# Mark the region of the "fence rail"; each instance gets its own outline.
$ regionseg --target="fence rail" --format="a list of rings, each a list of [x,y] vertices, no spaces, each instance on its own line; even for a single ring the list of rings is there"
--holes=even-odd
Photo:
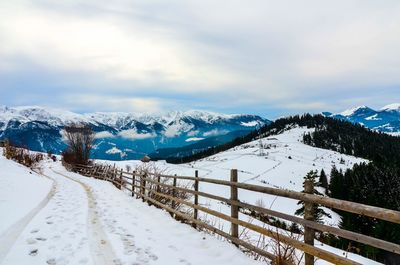
[[[63,164],[69,169],[84,175],[108,181],[114,184],[117,188],[129,190],[132,197],[134,196],[165,210],[175,217],[190,223],[194,228],[198,227],[209,230],[229,240],[236,245],[263,256],[280,264],[287,264],[287,262],[280,260],[277,256],[240,239],[239,234],[239,226],[243,227],[293,247],[305,253],[305,265],[314,264],[315,257],[336,264],[361,264],[314,246],[315,231],[326,232],[344,238],[393,253],[400,254],[400,245],[350,231],[318,223],[313,220],[312,208],[316,203],[327,207],[374,218],[400,224],[400,212],[392,210],[357,203],[335,199],[307,193],[313,190],[312,182],[305,181],[305,192],[298,192],[242,183],[237,182],[238,173],[236,169],[231,169],[230,181],[221,180],[199,177],[198,171],[195,171],[194,177],[159,174],[147,171],[141,172],[128,172],[109,165],[94,165],[88,166]],[[305,205],[305,219],[240,201],[238,197],[238,189],[240,189],[304,201]],[[271,216],[289,221],[304,226],[304,242],[254,224],[240,220],[238,215],[241,209],[250,211],[265,216]],[[199,211],[203,212],[231,223],[230,233],[225,232],[199,219],[198,215]],[[213,194],[199,191],[200,183],[206,183],[230,187],[230,199]],[[212,209],[199,205],[199,197],[206,198],[222,202],[229,206],[232,214],[227,215]],[[177,186],[177,180],[193,181],[193,189]],[[178,210],[178,205],[184,205],[193,209],[193,216]],[[194,198],[192,202],[178,195],[181,193],[191,194]],[[172,184],[161,181],[172,179]]]

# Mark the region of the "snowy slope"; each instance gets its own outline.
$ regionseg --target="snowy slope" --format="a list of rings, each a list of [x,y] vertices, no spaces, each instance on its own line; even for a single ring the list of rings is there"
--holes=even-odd
[[[195,265],[214,264],[228,265],[261,264],[248,257],[232,245],[207,234],[201,233],[188,226],[174,220],[166,213],[148,205],[125,194],[107,182],[91,179],[66,171],[59,162],[55,163],[50,161],[43,163],[43,176],[32,174],[27,170],[1,156],[0,164],[14,174],[0,174],[1,212],[16,216],[11,220],[1,217],[0,227],[9,227],[11,223],[19,224],[18,219],[28,214],[32,207],[41,206],[37,213],[15,231],[12,238],[0,233],[0,265],[41,265],[45,264],[60,265],[94,264],[99,265],[130,265],[134,264],[147,265],[162,265],[191,264]],[[50,190],[52,181],[54,185],[54,192],[43,206],[40,202]],[[24,183],[29,184],[29,188],[38,188],[36,196],[30,196]],[[10,183],[20,184],[12,186],[15,196],[6,196]],[[22,202],[31,206],[18,209]]]
[[[32,212],[40,203],[46,199],[50,192],[52,187],[52,182],[48,179],[39,175],[25,167],[9,161],[4,158],[2,154],[3,150],[0,148],[0,199],[0,211],[1,215],[0,230],[0,238],[12,229],[12,225],[19,222],[26,214]],[[24,197],[20,197],[22,193]]]
[[[170,174],[194,176],[194,171],[198,169],[200,177],[206,177],[225,180],[229,180],[231,169],[236,168],[239,172],[238,177],[240,182],[298,191],[303,191],[303,177],[311,170],[324,170],[328,175],[333,165],[340,169],[350,168],[356,163],[366,162],[366,160],[341,154],[333,151],[316,148],[303,144],[300,140],[303,134],[311,131],[313,129],[295,128],[278,135],[265,138],[246,144],[234,148],[202,160],[191,163],[178,165],[169,164],[163,161],[151,162],[160,170]],[[269,208],[278,211],[293,215],[299,207],[296,200],[278,197],[249,191],[239,190],[239,200]],[[212,184],[200,183],[199,190],[228,198],[230,194],[229,188]],[[359,261],[363,264],[378,264],[367,259],[315,242],[317,246],[340,255],[347,255],[352,259]],[[224,204],[200,197],[198,202],[201,204],[229,215],[231,209]],[[218,220],[200,212],[200,218],[215,223],[228,233],[230,224],[222,220]],[[328,209],[324,209],[331,214],[332,218],[323,218],[326,225],[337,226],[340,218],[337,214]],[[115,164],[120,167],[129,166],[133,168],[142,164],[140,161],[120,161]],[[242,227],[240,233],[246,233],[248,237],[257,242],[258,235],[247,232]],[[251,217],[240,214],[240,219],[248,221]],[[251,219],[253,223],[268,227],[256,220]],[[329,264],[319,260],[317,264]],[[110,163],[106,161],[97,161],[104,163]],[[269,228],[276,230],[273,226]],[[260,145],[262,150],[260,155]]]
[[[6,244],[0,245],[0,252],[5,253],[2,264],[131,264],[151,264],[158,265],[192,264],[196,265],[211,264],[231,265],[240,264],[261,264],[252,260],[229,243],[222,242],[213,237],[195,230],[171,218],[166,212],[148,205],[125,194],[107,182],[88,178],[66,171],[59,162],[55,163],[48,161],[42,165],[44,175],[53,181],[55,188],[54,194],[49,201],[19,232],[15,244],[5,249]],[[200,176],[204,176],[222,179],[229,179],[229,170],[234,167],[240,169],[239,180],[248,183],[300,190],[303,176],[311,169],[324,169],[329,173],[330,166],[334,164],[339,168],[345,168],[363,160],[329,151],[306,146],[298,141],[301,136],[308,129],[296,128],[279,135],[261,140],[265,155],[259,156],[259,141],[240,146],[217,155],[194,163],[182,165],[172,165],[157,161],[155,165],[172,173],[192,175],[195,169],[200,170]],[[265,205],[273,209],[291,213],[298,207],[295,201],[277,199],[276,197],[239,191],[239,200],[253,203],[261,199]],[[340,255],[347,255],[352,259],[365,264],[378,264],[359,256],[326,246],[316,242],[316,246],[327,249]],[[201,183],[200,190],[229,197],[229,189]],[[229,214],[231,209],[222,204],[217,204],[210,200],[200,200],[201,204]],[[213,220],[203,214],[200,218],[212,221],[222,229],[229,232],[229,223]],[[19,168],[17,164],[0,157],[0,161],[10,168]],[[118,166],[142,164],[137,161],[116,162]],[[11,208],[20,200],[16,198],[6,203]],[[337,216],[328,221],[336,225]],[[30,176],[29,171],[19,173],[26,177]],[[20,186],[16,186],[14,192],[20,194]],[[248,220],[248,216],[240,215],[241,219]],[[318,260],[317,265],[329,264]],[[248,237],[252,240],[254,234],[248,233]],[[344,164],[339,163],[340,158],[344,160]],[[0,185],[0,191],[6,188]],[[263,225],[257,221],[253,223]]]
[[[333,151],[322,149],[312,147],[304,144],[300,141],[303,134],[313,129],[295,128],[278,135],[269,137],[262,139],[262,154],[260,157],[260,141],[257,140],[234,148],[202,160],[186,164],[176,165],[167,163],[163,161],[153,162],[158,168],[162,169],[171,174],[186,175],[193,176],[195,170],[199,170],[199,175],[203,177],[209,177],[217,179],[229,180],[231,169],[236,168],[239,172],[238,176],[240,182],[298,191],[303,191],[303,177],[311,170],[316,170],[321,171],[323,168],[328,175],[334,164],[339,169],[346,169],[351,167],[356,163],[360,163],[367,160],[341,154]],[[252,203],[262,200],[265,205],[275,210],[282,210],[287,213],[292,214],[299,208],[296,201],[289,199],[272,196],[245,191],[241,191],[240,196],[241,200]],[[201,190],[218,194],[226,197],[230,194],[228,190],[214,185],[202,183]],[[127,164],[133,168],[141,163],[140,161],[121,161],[116,164],[124,169]],[[328,221],[337,224],[338,220],[334,218]]]

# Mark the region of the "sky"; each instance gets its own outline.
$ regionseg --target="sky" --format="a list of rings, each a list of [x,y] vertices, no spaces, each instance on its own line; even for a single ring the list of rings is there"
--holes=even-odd
[[[14,1],[0,0],[0,106],[36,105],[60,108],[78,112],[115,111],[150,113],[171,110],[201,109],[226,113],[247,113],[273,118],[296,113],[329,111],[337,112],[359,105],[367,105],[376,109],[400,101],[400,0],[373,1],[367,0],[304,1],[236,0],[225,1],[217,0],[147,0],[143,1],[127,0],[60,0]]]

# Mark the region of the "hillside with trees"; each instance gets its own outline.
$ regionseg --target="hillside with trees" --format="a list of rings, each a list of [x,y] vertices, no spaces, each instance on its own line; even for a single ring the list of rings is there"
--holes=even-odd
[[[243,137],[238,138],[224,145],[218,146],[185,158],[175,159],[169,159],[169,162],[181,163],[188,162],[207,157],[262,137],[267,137],[297,126],[311,128],[315,128],[314,132],[303,134],[303,143],[316,147],[336,151],[341,153],[367,159],[372,162],[357,165],[344,172],[338,170],[334,167],[330,173],[330,180],[329,185],[324,171],[319,177],[321,184],[325,189],[327,194],[331,197],[400,211],[400,137],[391,136],[384,133],[376,132],[359,125],[345,121],[318,115],[305,114],[301,116],[295,116],[279,119],[268,125]],[[400,226],[383,221],[379,221],[349,213],[338,212],[342,217],[341,228],[361,233],[400,244]],[[357,252],[370,258],[390,264],[397,264],[399,257],[380,250],[335,237],[325,239],[328,244],[347,250]]]

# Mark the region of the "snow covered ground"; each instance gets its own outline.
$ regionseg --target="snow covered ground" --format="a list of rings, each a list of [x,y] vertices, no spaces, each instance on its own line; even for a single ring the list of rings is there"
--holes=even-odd
[[[42,175],[33,173],[21,166],[0,156],[0,166],[7,169],[7,174],[0,173],[0,212],[10,212],[12,218],[0,220],[0,264],[127,264],[131,265],[148,264],[262,264],[251,259],[227,242],[223,242],[212,236],[197,231],[176,221],[165,212],[133,198],[106,182],[85,177],[66,171],[59,162],[46,161],[42,166]],[[236,167],[239,171],[239,181],[255,184],[301,191],[304,174],[311,170],[324,170],[328,173],[333,165],[343,170],[365,160],[325,150],[311,147],[298,142],[301,136],[307,129],[296,128],[276,136],[262,139],[262,155],[260,155],[260,141],[255,141],[197,162],[180,165],[172,165],[161,161],[154,164],[166,173],[182,175],[193,175],[195,170],[199,170],[200,176],[229,180],[229,170]],[[297,201],[251,192],[239,191],[239,199],[251,203],[261,203],[266,207],[291,214],[298,208]],[[200,190],[229,198],[229,189],[225,187],[201,183]],[[341,255],[345,255],[364,264],[378,264],[365,258],[323,245],[317,242],[317,246]],[[227,206],[211,200],[201,199],[201,204],[228,214],[230,210]],[[120,167],[141,165],[141,161],[122,161],[115,164]],[[4,232],[22,219],[27,221],[13,229],[13,236],[5,236]],[[229,232],[229,223],[221,221],[214,224]],[[333,214],[333,218],[325,221],[336,226],[340,216]],[[35,195],[29,197],[24,196],[32,189]],[[247,221],[249,217],[241,214],[240,218]],[[209,220],[209,216],[200,215],[201,218]],[[316,264],[328,264],[319,260]],[[105,163],[115,163],[109,161],[97,161]],[[22,198],[24,208],[20,208]]]
[[[194,264],[258,264],[229,243],[220,241],[212,236],[198,232],[189,226],[181,224],[170,217],[167,213],[143,203],[123,193],[107,182],[86,178],[76,174],[68,172],[58,163],[48,162],[43,165],[43,174],[54,182],[54,191],[45,205],[23,226],[16,231],[13,238],[4,238],[2,233],[0,239],[3,243],[0,248],[3,255],[0,260],[0,264],[9,265],[60,264],[97,264],[101,265],[120,264],[138,265],[155,264],[180,264],[185,265]],[[38,195],[27,202],[35,206],[51,191],[51,182],[37,175],[29,174],[29,170],[21,169],[19,165],[0,156],[1,165],[6,165],[16,174],[1,174],[1,191],[8,189],[3,183],[9,183],[16,176],[23,179],[32,178],[31,182],[26,183],[45,182],[45,188],[36,190]],[[21,198],[25,198],[23,185],[15,185],[12,192],[19,196],[9,197],[5,203],[10,214],[21,204]],[[16,222],[31,209],[17,210],[13,221],[1,222],[2,227],[10,226],[12,222]],[[30,188],[36,189],[41,184],[31,184]]]
[[[225,180],[230,180],[230,169],[238,169],[238,176],[239,182],[298,191],[303,191],[303,178],[311,169],[319,172],[323,169],[329,176],[332,166],[344,170],[351,167],[357,163],[365,162],[366,160],[328,150],[313,147],[303,144],[301,140],[303,134],[313,129],[295,128],[278,135],[269,137],[249,143],[234,148],[202,160],[190,163],[177,165],[169,164],[164,161],[153,162],[155,166],[166,173],[189,176],[194,176],[195,169],[199,171],[199,176]],[[299,208],[295,200],[247,191],[239,190],[239,199],[249,203],[260,203],[268,208],[292,214]],[[199,189],[202,191],[229,198],[230,194],[229,188],[212,184],[201,183]],[[113,162],[117,167],[124,168],[128,165],[132,168],[141,165],[140,161],[123,161]],[[333,217],[325,220],[327,224],[338,225],[339,217],[333,212],[326,209]],[[207,205],[214,204],[212,200],[202,199],[201,203]],[[218,205],[217,209],[223,208],[222,204]],[[100,161],[104,163],[110,163],[110,161]]]

